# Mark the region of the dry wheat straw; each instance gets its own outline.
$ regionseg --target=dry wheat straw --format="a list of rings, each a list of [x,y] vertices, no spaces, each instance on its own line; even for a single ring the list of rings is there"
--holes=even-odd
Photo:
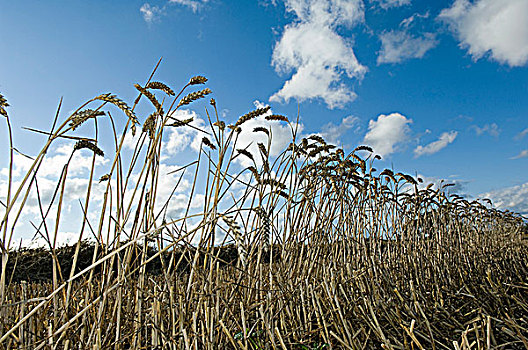
[[[217,349],[228,348],[253,349],[279,348],[306,349],[336,348],[439,349],[499,349],[528,347],[526,311],[528,307],[526,291],[528,229],[522,218],[449,193],[450,184],[419,185],[420,179],[387,168],[378,174],[373,165],[378,159],[368,146],[360,146],[348,154],[315,135],[302,138],[291,125],[292,139],[286,151],[269,156],[273,136],[270,132],[267,145],[257,144],[263,162],[255,162],[254,156],[239,141],[240,124],[269,112],[269,106],[243,115],[228,131],[218,116],[214,99],[209,102],[215,109],[216,120],[209,119],[215,144],[205,137],[201,142],[217,151],[202,149],[196,160],[170,173],[181,175],[171,189],[158,188],[165,183],[161,169],[163,133],[165,126],[192,128],[191,119],[169,123],[172,105],[163,117],[155,103],[146,103],[153,111],[142,126],[148,137],[140,137],[130,155],[121,149],[129,124],[137,125],[133,110],[113,95],[105,94],[96,99],[115,104],[127,114],[129,121],[93,118],[96,132],[92,142],[83,137],[73,148],[93,150],[90,184],[95,173],[104,173],[99,180],[105,191],[100,208],[88,207],[92,192],[88,186],[81,218],[68,217],[98,239],[87,253],[80,242],[70,252],[53,248],[53,232],[67,218],[58,211],[52,231],[46,227],[52,208],[66,204],[64,194],[69,182],[66,165],[49,204],[38,188],[38,172],[52,143],[93,116],[86,103],[46,135],[49,139],[13,195],[8,194],[3,224],[0,317],[0,348],[104,348]],[[13,251],[9,248],[10,236],[33,190],[43,212],[37,231],[47,238],[52,251],[43,254],[32,250]],[[114,143],[110,170],[94,161],[99,150],[98,122],[109,123]],[[50,283],[20,283],[23,274],[12,271],[50,266]],[[154,88],[175,95],[167,85],[149,80],[138,96]],[[211,91],[207,89],[186,95],[178,107],[204,97]],[[171,211],[175,198],[181,204],[179,193],[189,193],[183,210]],[[244,170],[234,160],[242,154],[254,163]],[[174,101],[191,85],[207,81],[199,75],[191,79]],[[172,192],[165,203],[158,203],[158,192]],[[198,209],[193,201],[197,194],[204,196]],[[286,117],[269,116],[265,119],[288,122]],[[371,152],[366,158],[354,153],[361,151]],[[0,108],[8,105],[0,95]],[[264,132],[264,126],[256,126],[255,131]],[[189,191],[188,176],[193,176]],[[251,181],[244,176],[249,170]]]

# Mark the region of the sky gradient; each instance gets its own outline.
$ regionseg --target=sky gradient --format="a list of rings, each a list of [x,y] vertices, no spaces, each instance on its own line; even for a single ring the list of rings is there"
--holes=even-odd
[[[359,144],[368,144],[383,158],[377,168],[390,167],[423,177],[427,181],[446,180],[457,184],[456,190],[470,197],[489,197],[500,208],[528,214],[528,28],[528,0],[456,0],[430,2],[405,0],[286,0],[232,1],[211,0],[103,1],[34,1],[18,0],[0,2],[0,93],[8,99],[16,148],[29,155],[37,154],[45,139],[21,129],[25,126],[48,130],[62,96],[64,117],[89,98],[110,91],[131,104],[137,93],[132,84],[145,81],[159,58],[164,58],[155,78],[176,88],[185,84],[192,75],[204,75],[225,118],[230,122],[258,106],[270,105],[273,111],[295,119],[299,110],[303,134],[317,133],[350,151]],[[174,135],[169,147],[171,159],[186,159],[192,151],[192,134]],[[5,189],[8,144],[4,136],[2,144],[0,186]],[[185,112],[204,118],[203,105]],[[3,123],[0,128],[5,136],[6,129]]]

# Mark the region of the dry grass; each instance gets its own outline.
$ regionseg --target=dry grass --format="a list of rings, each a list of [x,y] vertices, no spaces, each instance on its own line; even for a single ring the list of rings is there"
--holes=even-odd
[[[276,158],[269,158],[270,143],[258,145],[258,155],[236,146],[238,135],[245,122],[267,112],[262,108],[244,115],[232,126],[219,119],[215,100],[211,99],[210,135],[203,140],[198,159],[185,168],[196,173],[186,214],[174,221],[164,217],[155,204],[160,170],[161,140],[168,127],[194,127],[171,116],[174,111],[211,93],[207,88],[179,97],[192,85],[206,83],[206,78],[197,75],[177,95],[164,83],[151,82],[152,75],[144,85],[135,86],[141,94],[131,107],[113,95],[103,94],[87,102],[55,128],[48,135],[48,140],[19,187],[9,185],[2,222],[2,266],[0,284],[0,349],[72,348],[243,349],[505,349],[528,348],[528,249],[525,224],[518,215],[489,208],[477,201],[469,202],[440,188],[419,186],[418,179],[388,170],[378,173],[373,167],[376,157],[364,146],[347,155],[317,136],[297,140],[296,125],[281,115],[267,118],[291,126],[293,143]],[[89,249],[92,258],[86,260],[86,246],[81,240],[64,255],[54,244],[59,225],[47,228],[50,248],[46,281],[20,281],[15,265],[34,254],[10,250],[13,233],[31,190],[36,192],[36,175],[52,143],[65,137],[79,141],[72,153],[81,147],[94,151],[90,182],[95,182],[95,157],[102,156],[98,144],[98,118],[111,125],[114,131],[115,152],[106,151],[104,156],[111,161],[110,171],[99,180],[106,184],[106,195],[95,223],[83,217],[81,234],[92,230],[98,242]],[[125,134],[143,119],[134,112],[143,95],[155,112],[146,118],[133,155],[125,157],[122,150]],[[68,164],[64,166],[53,201],[56,223],[69,219],[61,216],[64,190],[68,177]],[[116,105],[128,119],[119,135],[112,114],[104,111],[108,103]],[[71,135],[74,129],[87,122],[94,122],[95,135],[91,138]],[[190,200],[198,193],[206,194],[202,210],[192,214]],[[239,172],[235,157],[250,159],[253,165]],[[6,100],[0,95],[0,111],[10,127]],[[92,186],[88,187],[82,208],[89,209]],[[141,180],[132,186],[130,176],[138,172]],[[219,237],[225,237],[223,249],[215,245]],[[41,222],[51,213],[43,206]],[[205,178],[199,178],[200,169],[207,171]],[[166,107],[164,101],[168,96],[173,101]],[[160,268],[151,274],[153,262]]]

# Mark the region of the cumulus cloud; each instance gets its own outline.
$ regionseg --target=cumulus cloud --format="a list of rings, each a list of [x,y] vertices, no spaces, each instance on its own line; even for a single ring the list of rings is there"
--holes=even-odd
[[[410,133],[410,129],[409,125],[413,121],[398,113],[393,113],[388,115],[379,115],[377,120],[370,120],[368,128],[369,130],[365,136],[363,142],[372,147],[374,151],[382,156],[388,156],[396,151],[398,145],[403,143],[408,137]]]
[[[73,149],[73,143],[63,143],[58,146],[49,152],[39,169],[39,176],[45,178],[58,178],[62,171],[63,167],[69,160],[68,177],[74,177],[85,174],[91,167],[93,153],[85,149],[75,151],[70,159]],[[15,178],[26,174],[33,162],[33,160],[19,154],[15,153],[14,160],[13,175]],[[95,162],[96,168],[109,163],[108,159],[97,156]],[[8,168],[3,168],[0,173],[6,177],[8,173]]]
[[[489,198],[492,202],[495,207],[502,210],[509,210],[524,215],[528,215],[528,183],[523,183],[523,184],[515,186],[505,188],[485,193],[479,195],[479,197],[484,198]]]
[[[346,132],[352,128],[355,128],[355,130],[359,130],[359,118],[351,115],[350,116],[344,117],[339,125],[330,122],[323,126],[320,134],[328,143],[333,144],[340,144],[340,139]]]
[[[424,146],[418,145],[414,151],[415,157],[419,157],[423,155],[430,155],[436,153],[447,146],[447,145],[451,143],[457,138],[458,132],[456,131],[452,131],[448,132],[444,132],[439,138],[439,139]]]
[[[393,7],[398,7],[411,4],[411,0],[371,0],[374,2],[378,3],[380,7],[381,7],[386,10]]]
[[[472,128],[478,136],[480,136],[486,133],[490,135],[491,136],[497,137],[500,133],[500,129],[496,123],[491,123],[493,124],[485,124],[484,126],[480,127],[476,125],[472,126]]]
[[[489,54],[490,59],[513,67],[526,65],[528,58],[528,27],[525,22],[528,17],[528,0],[478,0],[471,2],[467,0],[456,0],[451,7],[442,10],[438,18],[448,24],[450,28],[455,34],[460,42],[460,46],[468,50],[475,61]]]
[[[280,39],[275,46],[272,57],[272,65],[279,74],[293,74],[280,90],[270,97],[270,101],[288,102],[292,98],[301,101],[322,98],[330,108],[340,107],[354,99],[356,95],[343,81],[344,77],[361,80],[367,69],[359,63],[355,55],[351,40],[340,35],[337,31],[338,27],[351,28],[364,20],[364,11],[363,2],[359,0],[285,0],[286,10],[296,15],[296,21],[286,26]]]
[[[522,150],[518,155],[510,158],[511,159],[516,159],[527,158],[528,156],[528,150]]]
[[[206,134],[199,130],[210,131],[210,127],[206,125],[205,120],[199,116],[195,111],[183,109],[175,111],[171,116],[179,120],[184,120],[192,118],[194,119],[188,126],[182,127],[167,127],[167,133],[164,137],[164,141],[162,145],[162,159],[175,155],[185,150],[189,147],[196,152],[199,151],[202,139]]]
[[[426,33],[420,36],[415,36],[411,34],[406,30],[387,31],[380,35],[382,46],[377,59],[377,64],[388,63],[399,63],[405,60],[413,58],[422,58],[425,54],[428,51],[435,47],[438,43],[434,34],[430,33]]]

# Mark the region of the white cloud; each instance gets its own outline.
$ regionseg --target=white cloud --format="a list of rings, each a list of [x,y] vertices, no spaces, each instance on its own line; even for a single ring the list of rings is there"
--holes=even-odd
[[[356,130],[359,130],[359,118],[351,115],[351,116],[344,117],[339,125],[330,122],[323,126],[321,131],[321,135],[328,143],[336,145],[340,143],[340,138],[350,129],[356,127]]]
[[[528,214],[528,183],[523,183],[523,184],[484,193],[479,195],[480,198],[489,198],[492,202],[495,207],[502,210],[506,210],[507,209],[511,211],[526,215]]]
[[[459,39],[461,47],[466,48],[473,59],[477,60],[488,54],[490,58],[502,64],[507,64],[511,66],[524,66],[528,60],[528,26],[526,22],[528,15],[528,0],[478,0],[471,2],[467,0],[456,0],[451,7],[442,10],[438,18],[447,23]]]
[[[359,0],[285,0],[286,9],[297,17],[297,21],[286,26],[281,38],[275,46],[272,57],[272,64],[277,72],[284,74],[294,72],[292,76],[281,89],[270,97],[270,101],[288,102],[292,98],[301,101],[322,98],[330,108],[340,107],[354,99],[357,95],[341,80],[345,77],[361,80],[367,69],[359,63],[354,53],[351,40],[345,38],[336,32],[339,26],[350,28],[364,20],[364,13],[363,2]]]
[[[415,157],[419,157],[423,155],[428,155],[436,153],[447,146],[447,145],[451,143],[457,138],[458,132],[456,131],[452,131],[448,132],[444,132],[439,138],[439,139],[424,146],[418,145],[414,151]]]
[[[377,64],[388,63],[398,63],[411,58],[422,58],[426,52],[435,47],[438,43],[434,34],[430,33],[426,33],[421,36],[414,36],[406,30],[399,31],[393,31],[385,32],[380,35],[382,46],[377,59]]]
[[[509,158],[512,159],[516,159],[527,158],[528,156],[528,148],[527,150],[523,150],[516,156]]]
[[[194,12],[196,12],[201,9],[201,7],[205,4],[209,2],[209,0],[169,0],[170,3],[173,3],[188,7]]]
[[[157,6],[152,6],[148,3],[146,3],[141,6],[140,11],[143,16],[144,20],[148,23],[150,23],[158,19],[159,17],[162,13],[162,9]]]
[[[485,133],[489,134],[491,136],[497,137],[500,133],[500,129],[496,123],[491,123],[493,124],[486,124],[482,127],[480,127],[476,125],[472,126],[472,129],[476,131],[477,136],[481,136]]]
[[[397,146],[407,140],[410,130],[409,124],[413,121],[398,113],[393,113],[388,115],[379,115],[377,120],[369,120],[369,130],[365,136],[363,142],[372,147],[374,151],[382,156],[387,156],[393,153],[397,150]]]
[[[398,7],[411,4],[411,0],[370,0],[377,3],[378,3],[380,7],[381,7],[386,10],[387,9],[394,7]]]

